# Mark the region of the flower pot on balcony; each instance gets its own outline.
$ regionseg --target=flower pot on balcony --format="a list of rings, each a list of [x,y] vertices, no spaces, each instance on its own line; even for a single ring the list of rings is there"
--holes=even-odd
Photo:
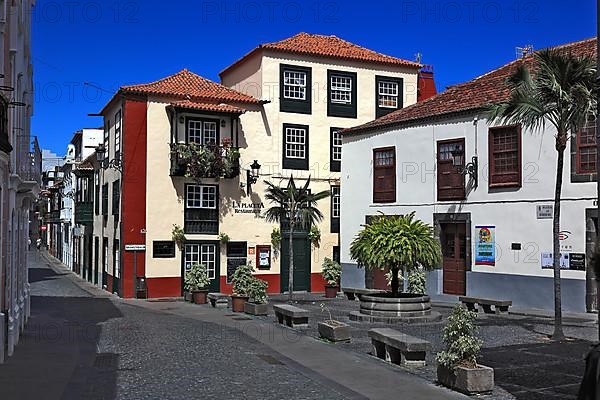
[[[233,295],[231,296],[232,302],[232,311],[235,312],[244,312],[244,308],[249,298],[248,296],[243,296]]]
[[[325,297],[328,298],[336,298],[339,291],[339,286],[335,286],[327,285],[325,287]]]
[[[207,302],[207,298],[208,290],[194,290],[193,292],[192,290],[192,295],[194,304],[206,304]]]
[[[470,368],[458,366],[453,369],[448,368],[438,364],[437,373],[437,378],[439,383],[454,390],[470,395],[489,392],[493,390],[494,386],[494,371],[492,368],[478,364],[475,368]]]

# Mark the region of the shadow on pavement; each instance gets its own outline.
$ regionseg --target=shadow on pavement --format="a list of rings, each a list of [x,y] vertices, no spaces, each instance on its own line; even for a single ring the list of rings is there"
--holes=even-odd
[[[116,377],[118,365],[118,354],[97,354],[98,342],[101,330],[101,323],[112,318],[118,318],[122,316],[120,312],[109,299],[85,297],[58,297],[32,296],[32,313],[31,318],[12,357],[4,365],[0,365],[0,399],[17,399],[21,400],[34,399],[113,399],[116,395]],[[34,273],[38,279],[52,279],[53,271],[47,270],[49,274],[39,273],[45,270],[39,270]]]
[[[590,343],[578,340],[564,343],[525,344],[483,349],[480,363],[495,368],[495,379],[496,383],[519,399],[528,400],[545,399],[543,400],[575,399],[577,395],[585,367],[584,358],[590,348]]]

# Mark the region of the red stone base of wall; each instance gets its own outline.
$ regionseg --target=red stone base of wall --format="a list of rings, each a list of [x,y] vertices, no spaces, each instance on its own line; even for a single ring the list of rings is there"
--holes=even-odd
[[[181,297],[181,278],[177,277],[167,277],[165,278],[147,278],[146,280],[148,291],[148,298],[177,297]],[[267,281],[269,285],[267,290],[269,294],[279,294],[281,290],[279,274],[257,274],[256,277]],[[311,292],[324,292],[326,283],[320,273],[311,273]],[[227,283],[225,276],[220,276],[220,293],[232,294],[232,285]],[[112,280],[109,275],[109,285],[112,285]]]

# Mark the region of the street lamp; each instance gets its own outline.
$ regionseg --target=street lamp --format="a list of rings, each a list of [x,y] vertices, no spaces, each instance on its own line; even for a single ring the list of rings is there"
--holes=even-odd
[[[99,144],[95,149],[96,159],[100,165],[104,168],[111,168],[120,172],[122,172],[122,162],[120,158],[116,158],[109,161],[105,157],[106,148],[103,144]]]
[[[261,166],[258,162],[257,160],[254,160],[250,167],[250,170],[247,170],[247,195],[250,195],[251,191],[251,185],[256,183],[257,182],[259,177],[259,173]]]
[[[472,157],[471,162],[465,165],[465,156],[464,149],[462,145],[456,145],[454,149],[451,152],[453,159],[453,165],[460,174],[464,175],[468,175],[473,179],[475,190],[478,186],[478,159],[476,155]]]

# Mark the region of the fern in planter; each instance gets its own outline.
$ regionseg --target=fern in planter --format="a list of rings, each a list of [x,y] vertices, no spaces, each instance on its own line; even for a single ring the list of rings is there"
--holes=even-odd
[[[326,257],[322,265],[322,270],[321,274],[322,276],[329,286],[337,286],[341,275],[341,265],[335,261],[331,259]]]
[[[321,237],[321,233],[319,229],[316,225],[312,225],[310,229],[308,236],[309,239],[315,247],[318,247],[320,243]]]
[[[183,229],[179,225],[175,224],[173,224],[172,235],[172,240],[181,248],[185,242],[187,240]]]
[[[282,238],[281,235],[279,228],[274,227],[271,234],[271,243],[274,249],[278,249],[281,243]]]
[[[469,368],[475,368],[477,365],[477,359],[480,353],[482,342],[476,335],[478,328],[475,324],[477,316],[476,312],[470,311],[463,305],[457,305],[448,319],[448,322],[443,331],[443,340],[446,346],[445,350],[438,353],[436,358],[438,363],[447,369],[452,370],[458,366]]]
[[[230,240],[230,237],[225,233],[220,233],[218,237],[219,241],[223,244],[227,244]]]
[[[194,264],[189,271],[185,272],[184,285],[186,290],[190,292],[206,289],[209,285],[208,273],[206,267],[202,264]]]

